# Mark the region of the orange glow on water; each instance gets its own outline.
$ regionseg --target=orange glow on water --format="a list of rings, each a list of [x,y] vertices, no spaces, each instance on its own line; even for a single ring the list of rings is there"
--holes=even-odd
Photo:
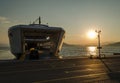
[[[97,48],[94,46],[90,46],[89,48],[88,46],[88,51],[90,55],[96,55],[97,51]]]

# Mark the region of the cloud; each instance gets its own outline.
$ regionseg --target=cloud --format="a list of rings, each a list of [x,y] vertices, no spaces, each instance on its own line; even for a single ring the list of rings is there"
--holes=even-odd
[[[11,23],[8,18],[0,16],[0,24],[6,24]]]

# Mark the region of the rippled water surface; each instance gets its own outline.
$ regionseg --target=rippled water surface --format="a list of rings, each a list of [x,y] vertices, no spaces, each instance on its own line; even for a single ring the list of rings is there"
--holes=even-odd
[[[85,56],[94,55],[98,55],[98,52],[97,47],[93,46],[63,46],[61,51],[60,54],[61,55],[65,57],[74,56],[83,56],[81,57]],[[113,55],[113,53],[120,53],[120,46],[115,46],[117,47],[113,46],[103,46],[101,50],[101,53],[105,54],[106,56]],[[14,59],[15,58],[11,53],[9,50],[5,50],[3,49],[1,50],[0,51],[0,60],[10,59]]]

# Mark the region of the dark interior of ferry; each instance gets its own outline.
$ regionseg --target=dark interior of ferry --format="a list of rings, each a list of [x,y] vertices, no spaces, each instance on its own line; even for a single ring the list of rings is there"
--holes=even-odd
[[[30,58],[28,59],[38,59],[46,57],[50,57],[55,56],[56,49],[55,51],[59,37],[59,33],[54,33],[56,32],[49,34],[45,34],[45,33],[40,35],[40,32],[38,36],[37,34],[37,36],[32,34],[31,36],[29,33],[29,36],[25,34],[24,41],[25,39],[25,51],[26,55]]]

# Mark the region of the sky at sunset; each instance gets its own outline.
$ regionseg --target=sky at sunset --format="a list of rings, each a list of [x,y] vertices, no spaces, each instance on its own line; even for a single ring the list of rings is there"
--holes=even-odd
[[[14,25],[21,24],[28,24],[33,21],[40,16],[41,16],[42,22],[43,24],[47,24],[47,22],[49,26],[55,26],[64,28],[66,32],[65,42],[67,43],[74,44],[88,44],[95,43],[97,42],[97,38],[91,39],[87,37],[87,33],[91,30],[101,30],[101,41],[104,42],[116,42],[120,41],[120,0],[0,0],[0,44],[9,44],[7,31],[8,33],[8,28]]]

